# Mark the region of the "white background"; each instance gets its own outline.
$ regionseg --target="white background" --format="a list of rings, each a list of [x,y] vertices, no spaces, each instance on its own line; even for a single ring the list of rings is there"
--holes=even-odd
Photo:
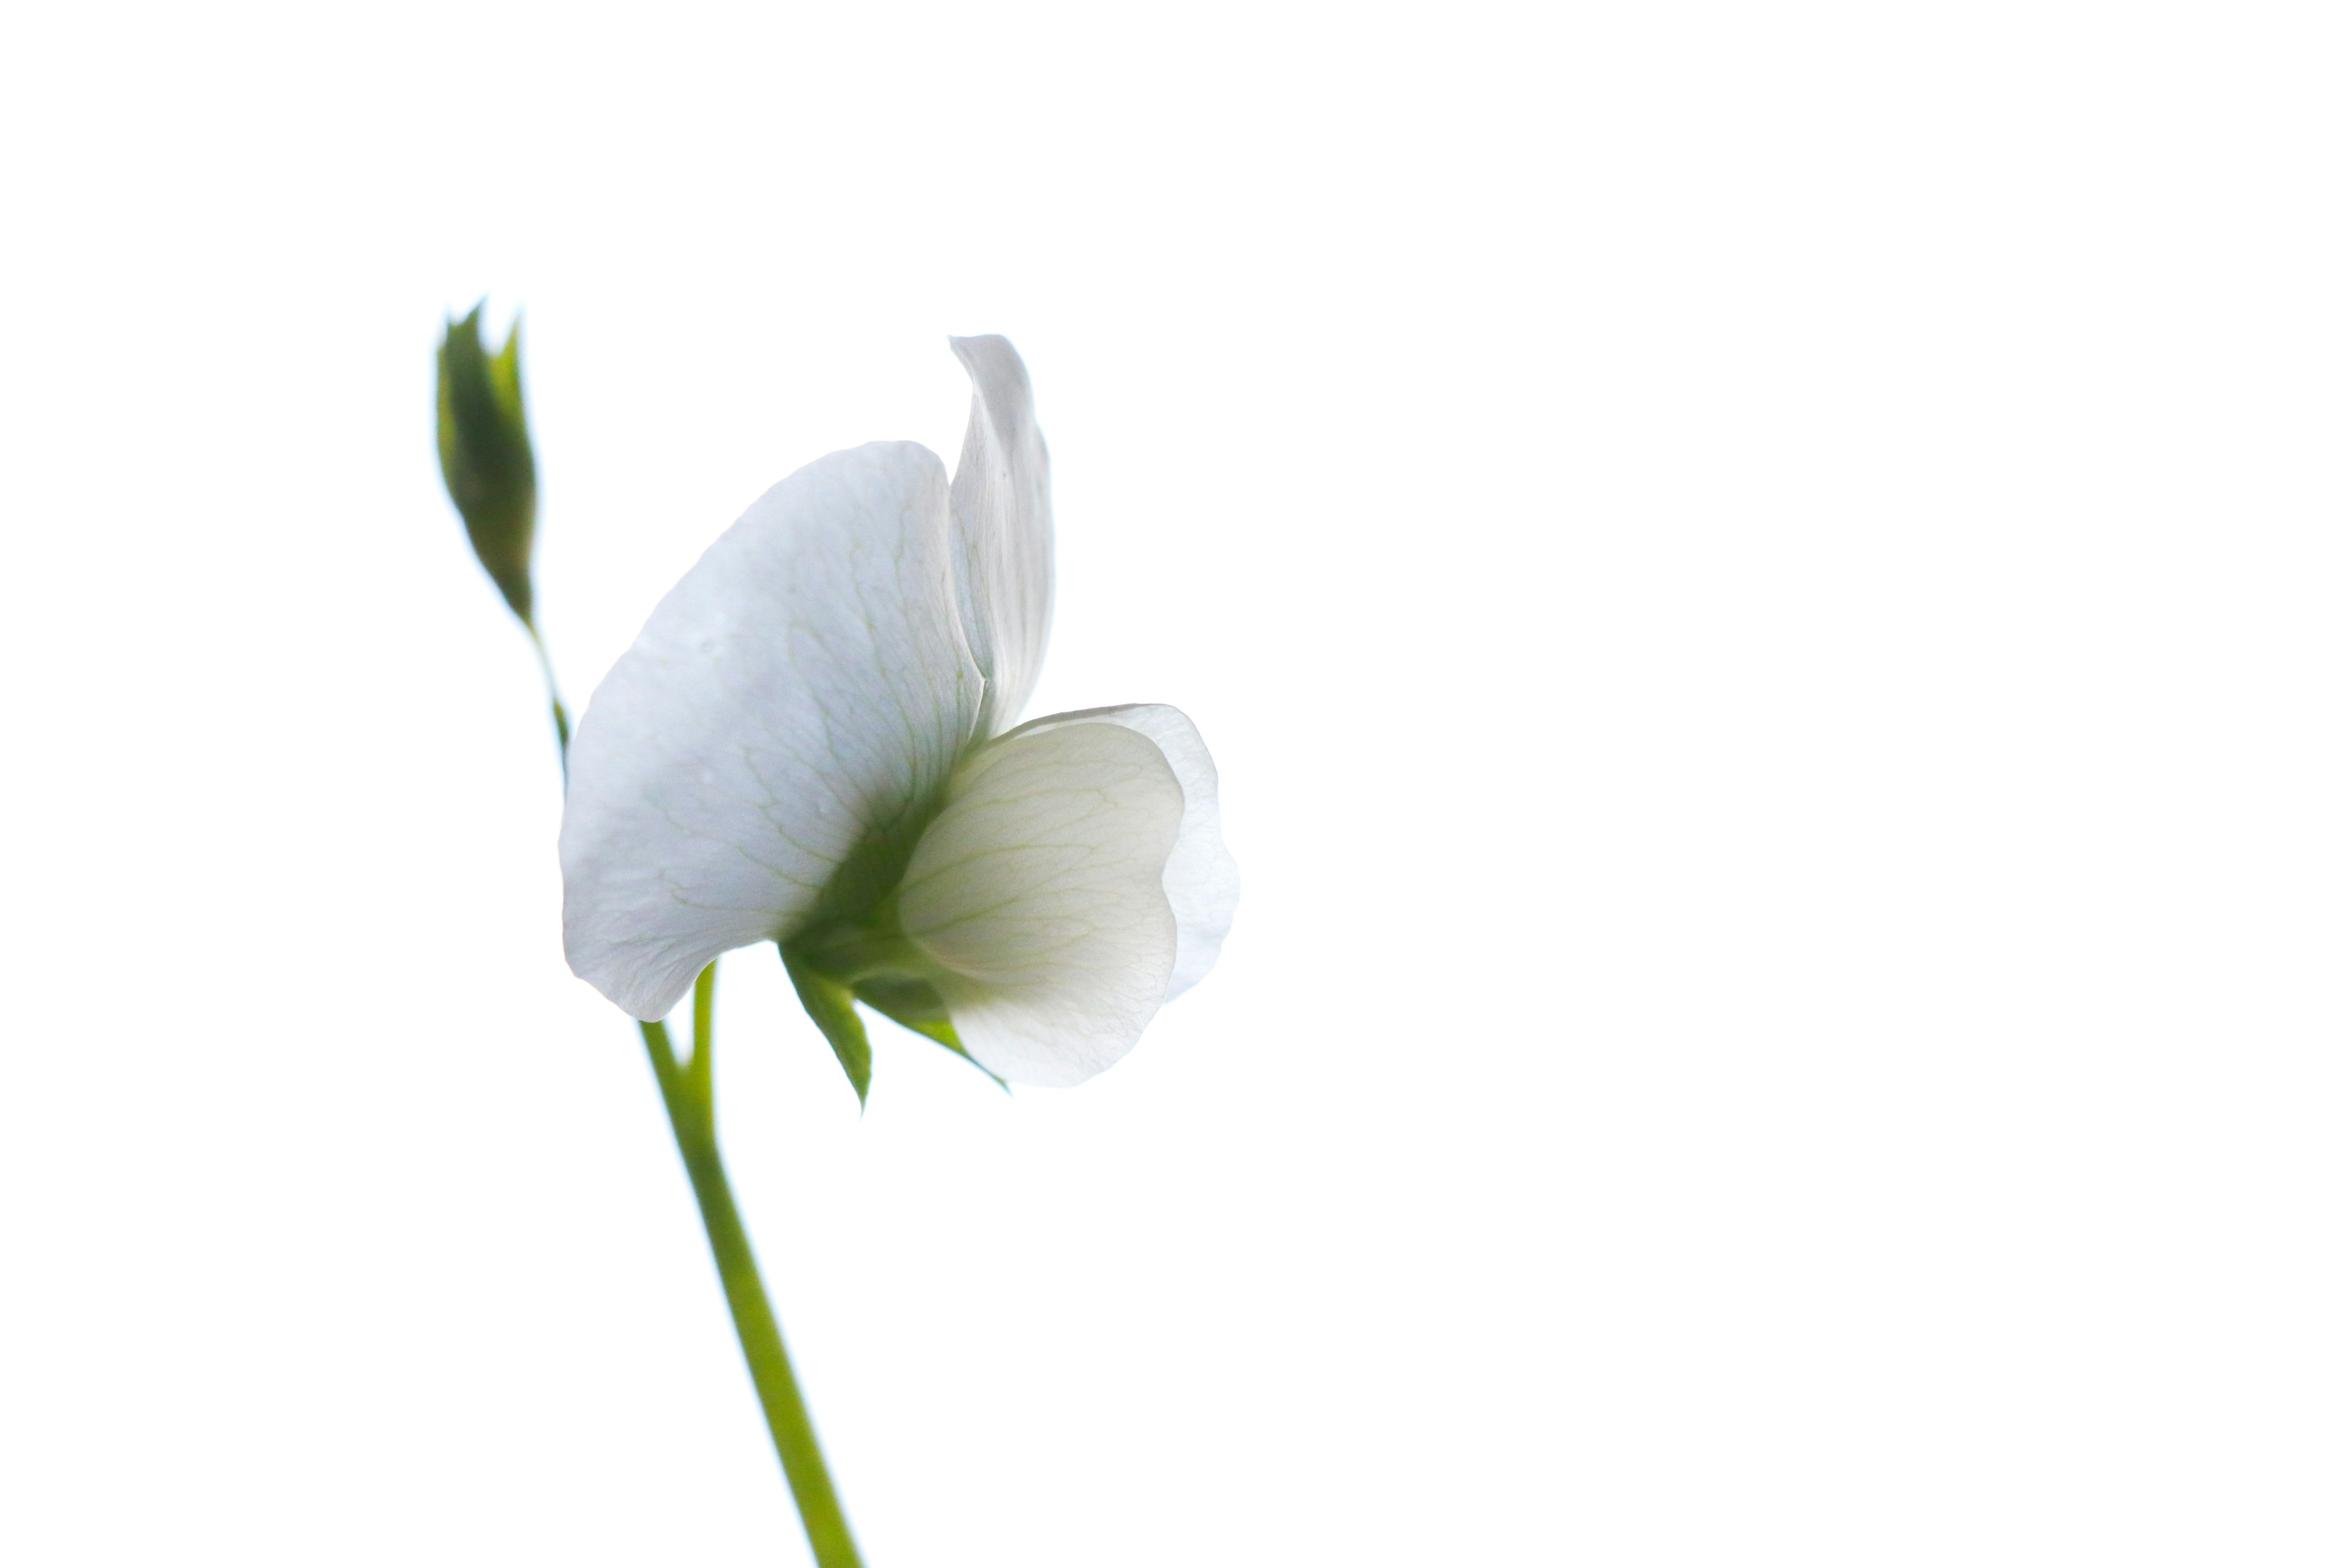
[[[1185,707],[1217,752],[1244,899],[1221,967],[1102,1079],[1008,1098],[932,1047],[883,1027],[865,1117],[763,950],[722,968],[721,1125],[772,1289],[871,1564],[2341,1563],[2350,1554],[2352,736],[2350,50],[2324,6],[516,7],[24,7],[0,36],[0,635],[8,1067],[0,1082],[0,1558],[20,1563],[777,1563],[802,1549],[634,1031],[561,962],[554,764],[528,650],[466,551],[432,461],[430,353],[446,309],[521,307],[544,481],[543,618],[576,702],[699,550],[765,486],[826,449],[890,436],[955,450],[967,395],[944,335],[1002,331],[1027,355],[1055,464],[1062,599],[1038,711],[1146,699]]]

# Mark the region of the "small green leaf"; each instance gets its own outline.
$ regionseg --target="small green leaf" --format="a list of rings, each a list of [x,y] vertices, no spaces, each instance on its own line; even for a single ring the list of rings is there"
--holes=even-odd
[[[523,400],[520,365],[520,322],[495,357],[488,353],[481,338],[479,304],[461,321],[449,322],[437,358],[436,437],[445,484],[464,522],[475,552],[513,612],[527,626],[532,623],[531,563],[536,525],[536,467]]]
[[[785,966],[806,1013],[825,1036],[857,1095],[862,1109],[866,1101],[871,1073],[871,1050],[863,1022],[856,1014],[850,987],[820,973],[795,960],[789,951],[783,952]]]

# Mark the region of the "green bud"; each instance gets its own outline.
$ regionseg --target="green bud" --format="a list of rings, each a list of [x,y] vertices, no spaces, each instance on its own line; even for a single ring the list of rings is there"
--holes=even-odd
[[[486,352],[480,331],[481,305],[465,318],[449,323],[438,354],[436,419],[439,457],[447,490],[465,524],[473,550],[514,613],[528,626],[532,624],[531,562],[536,521],[536,468],[523,403],[520,367],[520,321],[494,358]]]

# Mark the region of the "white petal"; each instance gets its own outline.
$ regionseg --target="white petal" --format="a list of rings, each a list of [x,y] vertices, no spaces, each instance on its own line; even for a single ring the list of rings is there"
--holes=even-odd
[[[1010,737],[976,748],[957,772],[945,807],[917,846],[899,895],[900,926],[916,947],[947,972],[937,982],[961,1041],[979,1063],[1008,1080],[1048,1086],[1072,1085],[1109,1067],[1132,1047],[1165,996],[1178,946],[1177,925],[1162,887],[1162,875],[1183,815],[1184,793],[1157,744],[1114,723],[1074,723]]]
[[[962,640],[954,595],[947,478],[938,458],[913,443],[878,443],[821,458],[772,488],[719,538],[656,609],[641,635],[597,689],[574,738],[562,837],[567,955],[575,972],[637,1018],[664,1017],[711,957],[738,946],[788,934],[809,917],[845,858],[934,799],[975,723],[982,684]]]
[[[987,683],[981,731],[983,736],[1000,733],[1016,722],[1036,683],[1047,646],[1054,589],[1053,542],[1046,452],[1036,424],[1026,369],[1008,341],[995,335],[949,340],[972,379],[975,397],[950,495],[957,542],[957,582],[968,647]]]
[[[1192,987],[1213,968],[1232,923],[1239,892],[1237,866],[1221,838],[1216,767],[1196,728],[1181,711],[1165,704],[1133,704],[1054,715],[1034,721],[1012,733],[1025,734],[1073,723],[1108,722],[1130,729],[1158,743],[1185,795],[1184,813],[1178,838],[1164,872],[1163,886],[1178,925],[1180,945],[1165,999],[1171,1000]]]

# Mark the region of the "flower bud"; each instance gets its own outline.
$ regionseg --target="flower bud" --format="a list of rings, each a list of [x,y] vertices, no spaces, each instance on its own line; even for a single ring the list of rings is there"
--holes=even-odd
[[[436,417],[439,457],[447,490],[466,526],[475,553],[514,613],[529,626],[532,616],[531,560],[536,520],[536,468],[523,404],[520,370],[520,321],[494,358],[486,352],[480,333],[481,305],[465,318],[449,323],[438,356]]]

